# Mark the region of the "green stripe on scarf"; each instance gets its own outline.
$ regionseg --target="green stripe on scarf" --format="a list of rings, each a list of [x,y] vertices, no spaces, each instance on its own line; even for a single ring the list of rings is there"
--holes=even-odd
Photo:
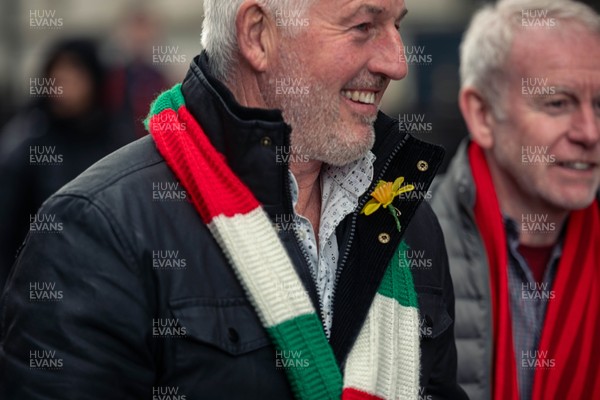
[[[151,104],[149,113],[147,117],[144,121],[145,128],[150,132],[149,123],[152,116],[157,115],[162,112],[169,109],[177,112],[181,106],[185,106],[185,102],[181,88],[181,83],[178,83],[168,90],[162,93]]]
[[[404,306],[418,308],[418,303],[411,272],[406,255],[409,248],[405,241],[402,241],[392,260],[386,271],[378,291],[379,294],[394,299]]]
[[[267,329],[276,344],[279,351],[283,352],[292,363],[297,360],[306,361],[306,366],[297,367],[292,364],[285,369],[293,390],[300,399],[339,399],[342,391],[342,377],[332,350],[327,341],[320,320],[316,314],[306,314]],[[301,382],[313,382],[314,384],[309,386],[297,384]],[[289,358],[289,352],[295,355]],[[327,381],[327,385],[319,384]],[[324,393],[329,394],[324,398]]]

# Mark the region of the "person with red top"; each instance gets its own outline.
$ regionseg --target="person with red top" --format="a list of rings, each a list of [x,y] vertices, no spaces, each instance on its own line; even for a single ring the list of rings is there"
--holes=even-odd
[[[454,297],[442,232],[429,204],[423,198],[442,160],[444,150],[400,131],[398,122],[378,110],[388,83],[406,77],[407,67],[399,28],[407,11],[405,0],[205,0],[201,53],[193,59],[185,79],[157,97],[145,121],[149,134],[105,157],[50,197],[32,218],[30,232],[17,257],[0,300],[0,400],[84,399],[275,400],[467,400],[456,380],[456,350],[454,342]],[[430,268],[413,268],[414,254],[428,254]]]
[[[461,45],[461,86],[459,105],[471,135],[461,146],[446,175],[436,183],[433,205],[444,231],[456,296],[456,331],[459,382],[472,399],[524,400],[600,398],[600,295],[600,213],[598,200],[600,183],[600,16],[584,4],[573,1],[541,0],[506,0],[485,7],[474,16]]]

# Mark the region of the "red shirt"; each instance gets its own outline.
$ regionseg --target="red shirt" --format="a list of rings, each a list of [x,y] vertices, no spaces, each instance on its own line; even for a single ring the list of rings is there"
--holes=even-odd
[[[543,279],[545,271],[551,256],[554,245],[538,247],[528,246],[519,244],[518,251],[526,261],[533,276],[537,283],[541,283]]]

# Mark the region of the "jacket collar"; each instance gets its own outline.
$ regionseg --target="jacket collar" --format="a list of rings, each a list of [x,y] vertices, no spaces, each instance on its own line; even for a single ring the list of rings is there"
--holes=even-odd
[[[472,214],[475,203],[475,190],[474,179],[472,174],[467,151],[470,140],[468,137],[463,139],[458,148],[454,157],[449,166],[444,180],[440,187],[440,191],[446,192],[447,188],[442,189],[441,186],[450,185],[455,188],[457,196],[457,200],[462,208]]]
[[[406,182],[414,185],[415,189],[410,196],[400,198],[394,203],[401,213],[399,219],[403,230],[399,232],[391,215],[383,208],[368,216],[357,212],[349,216],[338,228],[338,243],[340,247],[339,275],[333,309],[333,322],[330,342],[339,363],[343,365],[367,315],[371,303],[390,262],[401,242],[404,238],[410,247],[428,239],[421,236],[405,235],[408,227],[424,199],[429,198],[429,187],[443,159],[444,150],[438,146],[418,140],[410,135],[400,132],[398,122],[380,113],[375,125],[377,136],[373,151],[377,157],[374,166],[374,177],[372,187],[380,180],[392,182],[399,176],[403,176]],[[371,188],[360,199],[358,211],[370,197]],[[431,223],[427,228],[435,230],[435,224]],[[424,219],[412,223],[425,223]]]
[[[233,95],[223,84],[208,73],[208,57],[204,52],[194,59],[182,84],[182,92],[188,108],[216,149],[225,156],[227,163],[240,179],[248,186],[259,201],[267,207],[281,205],[283,201],[284,178],[287,173],[287,165],[277,161],[276,150],[289,147],[290,127],[284,122],[280,110],[272,110],[242,107],[235,99]]]

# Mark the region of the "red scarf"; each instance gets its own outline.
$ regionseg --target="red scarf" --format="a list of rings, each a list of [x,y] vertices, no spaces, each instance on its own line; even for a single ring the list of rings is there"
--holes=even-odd
[[[596,340],[600,335],[600,214],[597,199],[590,206],[585,209],[571,212],[567,225],[563,251],[552,287],[555,297],[548,303],[539,346],[540,352],[547,351],[547,360],[553,360],[554,368],[536,368],[531,400],[560,399],[600,399],[600,340]],[[518,400],[519,396],[513,340],[507,270],[508,262],[506,235],[498,201],[483,150],[472,141],[468,150],[471,169],[476,187],[475,218],[486,249],[489,264],[493,318],[493,400]]]

